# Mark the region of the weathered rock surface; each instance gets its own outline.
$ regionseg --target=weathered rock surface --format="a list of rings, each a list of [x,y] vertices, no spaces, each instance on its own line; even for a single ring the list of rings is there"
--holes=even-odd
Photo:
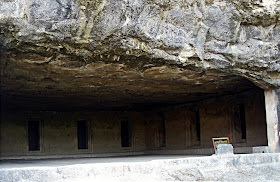
[[[14,100],[19,103],[29,99],[45,101],[49,103],[51,98],[59,103],[61,98],[71,104],[79,104],[82,100],[84,105],[77,105],[87,107],[93,103],[96,107],[108,105],[113,106],[121,106],[145,103],[181,103],[205,98],[211,96],[244,90],[252,88],[254,84],[264,89],[280,87],[280,0],[232,0],[228,1],[216,0],[92,0],[85,1],[78,0],[0,0],[0,23],[1,71],[1,84],[2,94],[8,100]]]
[[[280,153],[269,154],[254,154],[222,156],[189,157],[183,156],[143,156],[123,158],[76,159],[39,161],[25,162],[21,161],[1,164],[0,175],[0,181],[10,182],[11,181],[26,182],[33,181],[48,181],[52,182],[75,181],[83,182],[90,181],[138,181],[148,181],[228,181],[232,182],[247,181],[253,182],[257,181],[261,182],[266,181],[279,181],[280,175]]]
[[[219,145],[218,145],[216,153],[218,155],[229,155],[234,154],[233,149],[233,148],[232,144],[221,144]]]

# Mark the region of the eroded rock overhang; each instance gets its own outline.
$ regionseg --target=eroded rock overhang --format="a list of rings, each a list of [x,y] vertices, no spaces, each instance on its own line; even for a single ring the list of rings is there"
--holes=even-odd
[[[9,0],[0,2],[0,24],[1,32],[0,36],[1,56],[1,94],[3,102],[7,107],[16,105],[28,108],[55,109],[92,108],[130,108],[149,105],[177,104],[196,101],[216,96],[240,92],[257,87],[264,89],[280,87],[280,65],[279,61],[280,45],[280,29],[279,22],[280,2],[276,0],[266,1],[221,1],[217,0],[171,1],[167,0],[161,1],[128,0],[124,1],[106,0],[91,1],[67,0]]]

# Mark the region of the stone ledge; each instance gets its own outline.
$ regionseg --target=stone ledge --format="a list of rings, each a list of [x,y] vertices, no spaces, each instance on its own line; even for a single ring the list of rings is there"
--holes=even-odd
[[[47,159],[52,159],[83,158],[88,158],[109,157],[114,157],[127,156],[148,155],[201,155],[209,155],[214,154],[214,150],[212,146],[211,148],[200,148],[178,149],[168,149],[164,148],[155,150],[135,151],[117,152],[99,153],[95,153],[73,154],[66,154],[46,155],[43,154],[39,155],[22,156],[18,155],[4,156],[0,156],[0,160],[20,160]],[[251,147],[234,147],[233,149],[235,154],[248,154],[253,153],[253,148]]]
[[[264,154],[246,154],[226,156],[206,156],[202,157],[178,156],[140,156],[132,157],[110,158],[97,158],[57,160],[23,161],[25,162],[7,162],[0,164],[0,181],[78,181],[86,181],[90,180],[103,181],[142,181],[146,180],[151,181],[194,181],[198,180],[215,181],[261,181],[266,180],[277,181],[280,177],[279,171],[280,169],[280,153],[266,153]]]

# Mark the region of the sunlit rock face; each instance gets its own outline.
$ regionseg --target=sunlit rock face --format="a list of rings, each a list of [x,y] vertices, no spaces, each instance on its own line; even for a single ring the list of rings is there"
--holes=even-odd
[[[232,0],[228,1],[214,0],[75,0],[0,0],[0,23],[1,71],[1,94],[3,98],[10,105],[39,106],[43,109],[58,108],[99,108],[128,107],[156,104],[174,104],[190,102],[216,96],[250,89],[256,86],[266,89],[280,87],[280,0]]]

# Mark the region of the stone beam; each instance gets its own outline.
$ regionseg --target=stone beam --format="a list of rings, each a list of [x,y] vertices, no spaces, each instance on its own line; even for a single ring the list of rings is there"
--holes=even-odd
[[[280,132],[280,89],[276,90],[269,90],[265,91],[265,101],[266,113],[267,131],[267,135],[269,151],[272,152],[280,152],[280,138],[279,140]]]

